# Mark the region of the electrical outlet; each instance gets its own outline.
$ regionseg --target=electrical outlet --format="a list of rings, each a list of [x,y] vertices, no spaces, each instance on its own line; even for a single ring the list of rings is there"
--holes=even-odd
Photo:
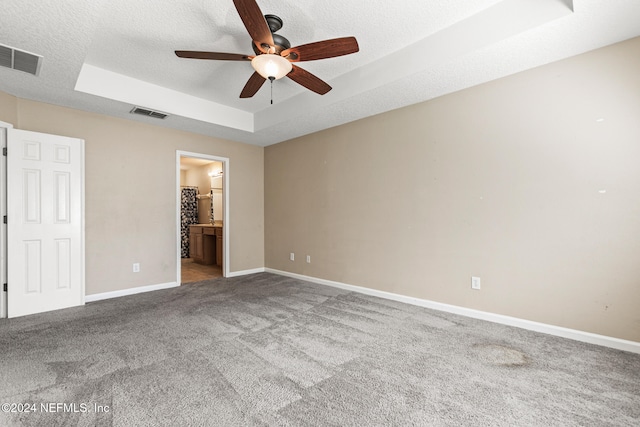
[[[290,253],[290,261],[294,261],[295,259],[295,255],[292,251],[292,253]]]
[[[475,290],[480,290],[481,288],[481,281],[480,277],[472,277],[471,280],[471,288]]]
[[[310,255],[307,255],[306,257],[306,261],[307,263],[311,263],[311,259]]]
[[[138,263],[134,263],[133,266],[133,272],[135,273],[140,272],[140,264]]]

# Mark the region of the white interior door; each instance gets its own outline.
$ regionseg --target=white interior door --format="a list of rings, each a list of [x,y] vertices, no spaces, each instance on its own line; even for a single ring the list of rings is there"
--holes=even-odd
[[[13,129],[8,129],[7,179],[8,245],[8,318],[75,306],[84,304],[84,140]]]

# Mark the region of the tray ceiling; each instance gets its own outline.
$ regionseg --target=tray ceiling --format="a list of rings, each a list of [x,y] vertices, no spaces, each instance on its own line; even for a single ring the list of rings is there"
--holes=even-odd
[[[426,100],[640,35],[640,1],[624,0],[407,0],[399,4],[380,0],[366,2],[257,0],[263,12],[280,16],[285,24],[278,34],[286,36],[294,46],[335,37],[356,36],[361,52],[347,56],[297,64],[328,82],[334,89],[322,97],[285,78],[273,83],[273,106],[268,83],[251,99],[239,99],[239,94],[253,70],[249,62],[226,62],[177,58],[173,50],[199,50],[252,54],[249,37],[231,0],[165,0],[145,1],[123,0],[44,2],[32,0],[5,0],[0,18],[0,44],[43,56],[38,77],[0,66],[0,90],[16,96],[257,145],[264,146]],[[128,114],[134,106],[170,114],[163,120]]]

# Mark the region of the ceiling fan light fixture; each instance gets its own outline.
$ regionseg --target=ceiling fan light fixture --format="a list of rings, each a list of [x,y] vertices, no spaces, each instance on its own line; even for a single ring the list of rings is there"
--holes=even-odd
[[[252,67],[263,77],[268,80],[272,78],[276,80],[285,76],[292,70],[292,64],[285,58],[277,54],[262,54],[255,57],[251,60]]]

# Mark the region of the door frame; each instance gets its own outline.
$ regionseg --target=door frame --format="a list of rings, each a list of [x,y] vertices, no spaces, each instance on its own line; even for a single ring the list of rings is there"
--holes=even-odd
[[[175,232],[176,238],[177,283],[181,286],[181,202],[180,179],[180,161],[181,157],[186,157],[204,159],[223,163],[223,218],[223,258],[222,273],[223,277],[228,277],[230,270],[229,248],[230,244],[229,233],[229,224],[230,220],[229,211],[229,199],[230,175],[229,158],[200,153],[176,150],[176,228]]]
[[[7,250],[7,225],[0,221],[0,286],[7,282],[7,258],[8,254]],[[1,156],[0,161],[0,218],[7,214],[7,156]],[[8,129],[14,129],[12,124],[0,121],[0,147],[7,148]],[[8,314],[8,304],[7,293],[0,287],[0,318],[6,318]]]

